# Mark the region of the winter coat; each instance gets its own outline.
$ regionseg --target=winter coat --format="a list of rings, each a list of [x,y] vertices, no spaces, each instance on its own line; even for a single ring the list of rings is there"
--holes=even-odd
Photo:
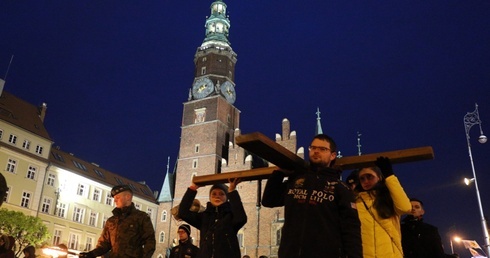
[[[444,258],[445,256],[440,235],[439,236],[438,228],[430,224],[424,223],[422,219],[417,219],[410,215],[403,220],[401,227],[402,237],[402,244],[405,258]]]
[[[361,223],[361,229],[364,258],[402,258],[403,254],[401,240],[400,219],[402,214],[407,214],[411,212],[411,204],[399,181],[395,175],[391,175],[384,180],[393,200],[395,215],[389,218],[384,219],[379,216],[376,210],[373,206],[374,200],[374,195],[373,191],[368,191],[360,192],[357,197],[356,202],[358,212]]]
[[[208,202],[206,210],[201,213],[190,211],[193,201],[198,191],[187,189],[179,206],[179,216],[187,223],[200,230],[200,238],[198,258],[240,258],[241,254],[237,236],[238,231],[247,223],[247,217],[237,190],[227,193],[229,201],[226,202],[217,207]]]
[[[134,203],[133,202],[130,206],[122,208],[116,208],[112,210],[113,215],[106,222],[96,247],[91,253],[96,256],[101,256],[111,251],[108,256],[111,258],[151,258],[155,250],[156,241],[154,228],[148,214],[135,208]]]
[[[196,258],[198,253],[199,249],[197,246],[193,245],[191,241],[189,240],[183,242],[179,240],[179,245],[172,248],[169,258]]]
[[[362,258],[362,249],[359,218],[355,207],[353,194],[346,185],[339,180],[340,171],[325,167],[316,169],[310,169],[303,171],[297,171],[288,177],[288,181],[283,181],[285,175],[280,171],[274,171],[268,180],[263,194],[262,203],[265,207],[279,207],[284,206],[284,221],[278,254],[279,258],[340,258]]]

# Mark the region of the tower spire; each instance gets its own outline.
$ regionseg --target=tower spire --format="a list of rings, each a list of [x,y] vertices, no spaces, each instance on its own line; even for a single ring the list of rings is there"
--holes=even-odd
[[[209,44],[216,44],[230,47],[230,43],[228,37],[229,35],[230,21],[226,12],[227,6],[222,0],[217,0],[211,4],[211,13],[209,17],[207,17],[205,25],[206,31],[206,36],[201,46],[203,47]]]
[[[323,132],[320,120],[321,120],[320,114],[322,113],[320,112],[318,106],[317,108],[317,113],[316,111],[317,118],[317,122],[315,131],[315,135],[322,134],[323,134]]]

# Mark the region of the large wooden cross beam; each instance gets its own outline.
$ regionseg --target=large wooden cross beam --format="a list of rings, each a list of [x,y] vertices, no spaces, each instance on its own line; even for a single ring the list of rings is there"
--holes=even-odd
[[[267,179],[274,170],[281,168],[290,170],[306,168],[306,161],[284,147],[259,132],[247,134],[237,136],[235,140],[236,144],[245,149],[272,163],[276,166],[216,174],[199,176],[193,178],[194,183],[201,186],[219,183],[228,183],[228,178],[240,178],[244,181]],[[369,154],[358,156],[352,156],[337,158],[335,162],[335,166],[339,166],[342,170],[354,169],[373,166],[378,156],[388,157],[393,164],[433,159],[434,154],[431,146],[422,147]]]

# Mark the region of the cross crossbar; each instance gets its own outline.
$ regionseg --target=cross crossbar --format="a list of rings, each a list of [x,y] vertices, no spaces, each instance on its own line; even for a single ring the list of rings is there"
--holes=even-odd
[[[279,168],[290,170],[301,169],[306,167],[306,161],[281,145],[258,132],[248,134],[240,135],[235,138],[236,144],[260,157],[265,159],[276,166],[216,174],[199,176],[193,177],[193,182],[198,185],[209,185],[219,183],[228,183],[228,179],[233,178],[240,178],[244,181],[267,179],[274,170]],[[431,146],[430,146],[384,152],[361,155],[362,156],[349,156],[336,159],[335,164],[343,170],[354,169],[373,166],[377,158],[381,156],[388,157],[393,164],[411,162],[432,159],[434,158],[434,153]]]

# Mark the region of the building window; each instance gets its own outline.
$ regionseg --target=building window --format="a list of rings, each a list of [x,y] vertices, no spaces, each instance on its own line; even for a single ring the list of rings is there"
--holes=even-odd
[[[61,242],[62,231],[57,229],[55,229],[53,235],[53,244],[54,246],[58,246]]]
[[[194,159],[192,163],[192,168],[194,169],[198,167],[198,160],[196,159]]]
[[[92,199],[95,201],[100,202],[102,193],[102,190],[95,188],[94,190]]]
[[[159,243],[164,243],[165,239],[165,232],[161,231],[159,235]]]
[[[200,144],[196,144],[195,147],[195,153],[199,153]]]
[[[77,161],[73,160],[74,165],[78,168],[84,171],[87,171],[86,167],[82,164]]]
[[[27,150],[29,150],[30,146],[30,141],[26,139],[27,140],[24,140],[22,147],[23,148]]]
[[[201,67],[201,75],[207,74],[206,73],[206,67],[204,66],[205,67]]]
[[[191,178],[191,182],[196,175],[197,177],[197,172],[193,172],[195,173],[192,173]]]
[[[77,195],[82,196],[84,196],[86,191],[87,186],[86,188],[86,186],[82,184],[78,184],[77,193]]]
[[[281,231],[283,230],[279,229],[277,230],[276,231],[276,245],[279,246],[281,239]]]
[[[207,61],[207,57],[203,57],[202,60],[202,62],[206,62]]]
[[[56,214],[58,217],[65,218],[66,214],[67,205],[64,203],[58,203],[57,208]]]
[[[115,177],[116,182],[117,180],[118,185],[124,185],[124,182],[119,178]]]
[[[17,136],[12,134],[11,134],[9,138],[9,143],[13,144],[15,145],[17,140]]]
[[[79,207],[74,207],[73,214],[73,221],[81,223],[83,223],[83,221],[84,209]]]
[[[167,220],[167,214],[168,214],[166,210],[164,210],[163,212],[162,210],[161,218],[161,222],[166,222]]]
[[[135,207],[137,210],[141,210],[141,205],[138,203],[134,203]]]
[[[109,191],[106,195],[106,202],[105,200],[106,205],[108,205],[113,206],[113,202],[114,202],[112,197]]]
[[[37,145],[36,148],[35,152],[40,155],[41,155],[43,151],[43,147],[39,145]]]
[[[29,208],[30,200],[32,194],[29,192],[23,191],[22,195],[21,204],[22,207]]]
[[[102,225],[102,229],[104,227],[106,222],[107,222],[108,218],[106,215],[104,215]]]
[[[17,165],[17,161],[9,158],[6,169],[7,172],[15,173],[16,165]]]
[[[65,162],[63,156],[62,156],[58,153],[52,152],[53,155],[55,159],[64,163]]]
[[[90,251],[94,248],[92,248],[93,244],[93,238],[91,237],[87,237],[86,240],[86,245],[84,251]]]
[[[3,134],[3,130],[0,130],[0,140],[2,138]]]
[[[79,234],[70,233],[69,241],[68,246],[69,249],[74,249],[74,250],[78,249],[79,240],[80,236]]]
[[[7,187],[3,202],[6,202],[4,203],[8,202],[8,199],[10,191],[10,187]]]
[[[152,213],[153,215],[153,209],[148,207],[147,209],[147,213],[150,218],[153,218]]]
[[[52,201],[52,199],[50,198],[44,197],[43,199],[41,208],[41,212],[49,214],[50,213],[50,209]]]
[[[244,239],[243,233],[238,233],[237,235],[239,246],[242,247],[244,246],[244,241],[243,237]]]
[[[94,169],[95,172],[99,177],[104,178],[105,178],[105,177],[101,171],[97,169]]]
[[[90,226],[94,226],[95,227],[97,223],[97,219],[98,215],[96,212],[92,211],[91,211],[89,219],[89,224]]]
[[[37,169],[36,167],[30,165],[28,169],[26,177],[30,179],[35,180],[36,173]]]
[[[50,173],[49,175],[48,173],[47,183],[45,184],[52,186],[54,186],[55,178],[56,176],[55,175]]]

